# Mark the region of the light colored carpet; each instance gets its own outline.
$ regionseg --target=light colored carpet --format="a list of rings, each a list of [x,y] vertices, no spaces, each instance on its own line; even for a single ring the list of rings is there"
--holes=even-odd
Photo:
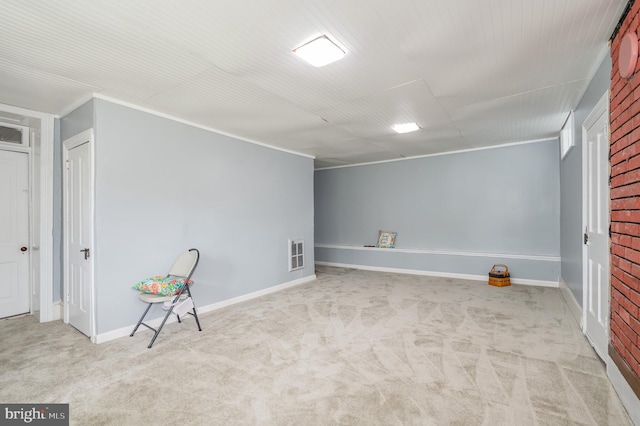
[[[496,288],[480,282],[319,267],[317,281],[201,316],[203,331],[198,333],[192,318],[166,326],[151,350],[147,349],[149,331],[96,346],[75,330],[59,322],[38,324],[31,316],[0,321],[0,402],[70,403],[71,424],[86,425],[172,425],[249,424],[442,425],[544,425],[548,424],[627,425],[631,423],[605,374],[605,370],[571,316],[557,289],[520,286]]]

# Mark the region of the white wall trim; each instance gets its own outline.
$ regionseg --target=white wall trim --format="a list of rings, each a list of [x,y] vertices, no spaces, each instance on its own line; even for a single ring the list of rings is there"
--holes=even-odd
[[[277,285],[261,290],[236,297],[197,308],[198,315],[201,314],[221,309],[232,305],[261,297],[316,280],[316,274]],[[129,336],[136,324],[131,325],[107,332],[98,334],[93,341],[98,344],[110,341],[122,337]],[[150,327],[157,327],[162,323],[163,316],[147,322]],[[173,315],[167,320],[166,324],[177,322],[177,318]],[[148,329],[144,327],[137,330],[136,335]]]
[[[427,276],[462,279],[488,282],[488,275],[479,275],[452,273],[435,271],[431,271],[408,269],[381,267],[364,265],[337,263],[332,262],[316,261],[316,265],[348,268],[371,271]],[[522,279],[512,278],[510,283],[514,284],[547,287],[557,288],[559,283],[552,281],[547,281],[527,279]]]
[[[318,243],[313,247],[320,248],[347,250],[370,251],[395,252],[417,254],[424,254],[471,257],[497,258],[506,259],[515,259],[541,261],[557,262],[561,260],[560,256],[540,255],[513,254],[495,253],[472,252],[454,251],[431,249],[388,248],[340,245],[335,245]]]
[[[315,156],[271,145],[223,131],[210,127],[180,118],[149,108],[106,96],[94,92],[93,97],[143,112],[147,113],[167,119],[197,128],[237,139],[249,143],[271,149],[307,158],[315,159]]]
[[[483,147],[474,148],[452,151],[408,157],[362,163],[333,166],[314,169],[317,171],[353,167],[373,165],[394,162],[412,160],[439,156],[456,154],[486,150],[491,149],[502,148],[527,144],[544,142],[557,141],[559,137],[553,137],[551,138],[547,138],[530,140]]]
[[[54,115],[47,114],[41,118],[40,149],[40,253],[40,322],[55,320],[53,300],[53,179],[54,145]]]
[[[607,371],[607,375],[627,412],[632,421],[636,425],[640,425],[640,400],[631,388],[613,360],[608,355],[606,361]]]
[[[31,283],[39,286],[39,292],[40,304],[38,314],[38,318],[41,323],[53,320],[53,173],[54,115],[5,104],[0,104],[0,110],[17,115],[40,119],[40,233],[39,237],[40,243],[39,247],[40,253],[40,269],[38,283]]]
[[[62,302],[63,301],[59,300],[53,303],[52,320],[62,320],[63,318],[63,307]]]
[[[583,327],[583,315],[582,308],[579,304],[571,291],[568,287],[566,283],[560,275],[558,281],[558,285],[561,293],[572,315],[576,321],[579,325],[582,330]]]

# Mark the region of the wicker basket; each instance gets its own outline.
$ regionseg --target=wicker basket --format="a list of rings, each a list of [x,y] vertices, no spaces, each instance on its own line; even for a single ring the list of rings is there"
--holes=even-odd
[[[489,273],[489,277],[488,284],[495,286],[502,287],[511,285],[510,278],[509,270],[507,265],[501,264],[495,264]],[[505,268],[503,270],[497,268]]]

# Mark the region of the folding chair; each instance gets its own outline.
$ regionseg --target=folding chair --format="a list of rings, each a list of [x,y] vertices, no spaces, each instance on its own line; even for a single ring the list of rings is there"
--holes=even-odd
[[[170,315],[176,310],[178,322],[182,323],[180,316],[186,313],[194,316],[199,331],[202,331],[197,313],[192,297],[189,284],[188,283],[199,261],[199,250],[192,248],[180,255],[173,264],[166,277],[170,278],[185,279],[184,284],[176,294],[167,296],[154,294],[140,293],[138,298],[148,305],[140,319],[130,335],[133,337],[141,324],[155,332],[147,348],[151,348]],[[163,303],[167,306],[166,302],[170,302],[167,312],[160,326],[156,329],[143,322],[152,305],[159,303]],[[192,312],[185,311],[192,308]]]

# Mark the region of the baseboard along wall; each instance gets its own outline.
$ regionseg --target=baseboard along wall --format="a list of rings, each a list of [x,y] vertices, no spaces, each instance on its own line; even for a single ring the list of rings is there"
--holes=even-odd
[[[558,285],[562,295],[572,315],[583,331],[583,311],[581,306],[575,298],[575,297],[561,276],[558,279]]]
[[[552,255],[521,254],[509,253],[468,252],[447,250],[399,248],[387,248],[333,245],[317,243],[315,247],[315,261],[330,264],[352,265],[360,269],[369,268],[373,270],[396,271],[413,271],[408,273],[422,273],[429,275],[448,277],[463,277],[470,280],[472,276],[480,277],[484,280],[494,264],[508,264],[513,283],[532,285],[542,285],[552,287],[558,287],[557,279],[560,274],[560,257]]]
[[[366,270],[372,271],[404,274],[428,276],[462,279],[488,282],[488,275],[482,275],[464,274],[444,272],[396,268],[362,265],[339,263],[332,262],[316,261],[315,264],[318,265]],[[512,284],[558,288],[558,282],[552,281],[525,279],[520,279],[511,277]]]
[[[254,299],[300,285],[316,280],[316,274],[310,276],[284,283],[265,289],[243,295],[222,301],[196,308],[199,315],[205,313],[217,310],[239,303]],[[122,337],[129,336],[135,325],[135,323],[124,327],[103,333],[97,334],[91,341],[98,344],[103,343]],[[163,316],[149,321],[144,321],[150,326],[156,328],[162,323]],[[177,317],[173,315],[167,320],[166,324],[177,322]],[[151,331],[145,327],[140,327],[136,333]]]

